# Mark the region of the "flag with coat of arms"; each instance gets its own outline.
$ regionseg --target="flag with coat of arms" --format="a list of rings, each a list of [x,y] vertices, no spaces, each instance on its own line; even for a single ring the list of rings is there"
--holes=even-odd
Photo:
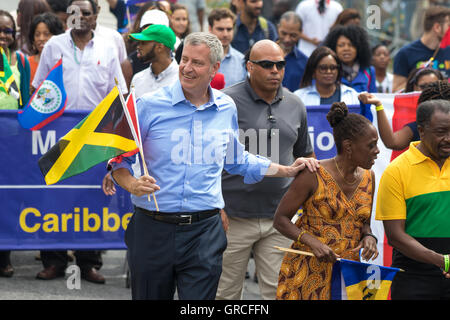
[[[33,130],[37,130],[43,127],[63,114],[67,103],[67,97],[63,82],[63,72],[62,57],[49,72],[47,76],[34,93],[29,102],[24,109],[18,111],[18,121],[23,128]]]

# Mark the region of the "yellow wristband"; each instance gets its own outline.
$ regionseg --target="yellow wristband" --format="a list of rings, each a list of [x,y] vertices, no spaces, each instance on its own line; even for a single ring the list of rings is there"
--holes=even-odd
[[[297,243],[301,244],[302,243],[301,240],[300,240],[303,234],[307,233],[307,232],[306,230],[302,230],[297,238]]]
[[[384,108],[382,104],[378,106],[375,107],[377,108],[375,108],[377,112],[383,110],[384,110]]]

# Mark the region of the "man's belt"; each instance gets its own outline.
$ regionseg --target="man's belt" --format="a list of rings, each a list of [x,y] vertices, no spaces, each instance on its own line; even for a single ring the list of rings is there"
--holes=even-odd
[[[191,224],[213,216],[219,213],[220,211],[219,209],[215,209],[195,212],[182,212],[174,214],[175,213],[167,213],[154,211],[150,211],[139,207],[135,207],[135,212],[139,212],[151,217],[155,220],[173,224],[184,225],[189,225]]]

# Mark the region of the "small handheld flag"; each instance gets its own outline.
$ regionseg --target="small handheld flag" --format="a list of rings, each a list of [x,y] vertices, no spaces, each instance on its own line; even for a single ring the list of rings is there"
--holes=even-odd
[[[63,114],[67,103],[67,97],[63,82],[63,74],[62,57],[50,71],[47,76],[34,93],[26,107],[22,110],[18,110],[18,121],[24,129],[37,130],[43,127]]]
[[[63,137],[46,153],[39,159],[38,163],[47,185],[52,184],[85,171],[97,164],[124,153],[132,151],[135,153],[138,152],[138,147],[135,142],[129,125],[125,115],[119,95],[119,89],[115,86],[112,90],[98,106],[85,118]]]

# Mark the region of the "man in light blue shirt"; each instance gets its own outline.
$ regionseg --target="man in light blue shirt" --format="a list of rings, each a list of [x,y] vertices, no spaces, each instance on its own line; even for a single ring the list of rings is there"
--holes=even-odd
[[[214,299],[222,267],[222,254],[226,246],[226,238],[219,211],[224,205],[221,189],[221,176],[223,168],[230,173],[243,175],[246,183],[256,183],[266,175],[277,177],[292,177],[307,166],[311,171],[317,168],[316,160],[299,158],[290,167],[272,163],[268,159],[247,153],[239,142],[239,136],[236,106],[230,97],[210,87],[210,82],[218,70],[223,53],[222,45],[216,36],[206,33],[192,33],[186,38],[179,69],[179,81],[154,93],[145,94],[137,103],[144,154],[149,173],[138,178],[133,177],[131,166],[133,159],[127,158],[113,165],[113,177],[117,183],[132,194],[132,201],[135,206],[135,212],[127,228],[125,239],[128,249],[128,260],[130,268],[133,299],[172,299],[176,288],[179,299]],[[155,193],[160,210],[156,211],[155,202],[147,200],[147,194]]]
[[[233,39],[234,25],[235,25],[236,17],[232,11],[226,8],[213,9],[208,17],[209,28],[209,32],[217,36],[222,44],[224,55],[219,70],[219,72],[223,73],[225,78],[225,87],[229,87],[246,79],[247,72],[244,66],[244,55],[232,47],[230,43]]]

